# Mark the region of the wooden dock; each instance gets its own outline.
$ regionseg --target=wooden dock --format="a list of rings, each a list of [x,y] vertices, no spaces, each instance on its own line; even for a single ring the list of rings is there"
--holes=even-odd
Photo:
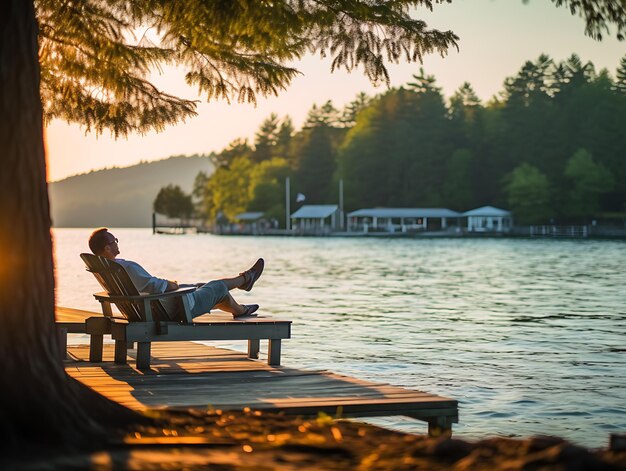
[[[191,342],[157,342],[153,344],[151,370],[138,370],[130,364],[122,365],[113,363],[114,351],[113,345],[105,343],[102,362],[89,363],[89,345],[69,346],[65,367],[68,374],[105,396],[133,409],[140,410],[151,408],[211,408],[225,410],[242,410],[246,408],[304,416],[314,416],[322,412],[334,417],[367,417],[401,415],[427,421],[430,434],[451,429],[452,423],[458,423],[458,404],[456,400],[423,392],[394,387],[388,384],[364,381],[326,371],[313,371],[284,367],[273,367],[262,361],[249,359],[245,353]],[[57,320],[67,320],[63,313],[57,310]],[[79,316],[82,312],[73,310],[69,315]],[[133,357],[137,351],[128,350],[129,357]]]

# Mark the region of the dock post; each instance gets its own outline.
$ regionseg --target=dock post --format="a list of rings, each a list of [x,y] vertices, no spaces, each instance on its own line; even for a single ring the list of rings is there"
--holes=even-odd
[[[150,360],[151,342],[137,342],[137,348],[136,363],[137,369],[150,369]]]
[[[260,345],[260,340],[258,339],[249,339],[248,342],[248,357],[252,359],[258,359],[259,357]]]
[[[114,362],[117,364],[126,364],[127,354],[127,344],[126,340],[116,339],[115,341],[115,345]]]
[[[268,364],[271,366],[280,366],[281,346],[281,339],[269,339],[268,352]]]
[[[428,426],[428,437],[436,437],[445,436],[450,437],[452,434],[452,418],[445,416],[427,418]]]
[[[94,316],[85,320],[85,332],[90,335],[90,345],[89,362],[102,362],[103,344],[103,335],[111,333],[111,322],[109,317]],[[110,312],[110,305],[102,304],[103,312]]]
[[[626,434],[622,433],[611,433],[610,438],[609,450],[615,452],[621,452],[626,451]]]
[[[90,345],[89,362],[102,362],[103,344],[103,334],[90,334]]]

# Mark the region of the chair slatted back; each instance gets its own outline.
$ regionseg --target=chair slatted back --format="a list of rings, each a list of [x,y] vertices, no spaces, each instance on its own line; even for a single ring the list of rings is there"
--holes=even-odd
[[[134,285],[128,274],[122,266],[116,262],[93,254],[84,253],[79,255],[86,265],[86,269],[93,274],[105,291],[110,295],[131,296],[136,296],[140,295],[137,289]],[[134,303],[116,302],[115,304],[124,317],[131,321],[145,321],[142,307]],[[155,320],[169,320],[169,316],[158,300],[151,303],[152,313]]]

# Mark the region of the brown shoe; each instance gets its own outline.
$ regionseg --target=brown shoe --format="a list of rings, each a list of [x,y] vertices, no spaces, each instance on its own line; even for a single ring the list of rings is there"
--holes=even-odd
[[[255,264],[249,269],[239,275],[244,277],[244,281],[240,287],[238,288],[246,291],[250,291],[262,273],[264,268],[264,262],[263,258],[259,258]]]
[[[242,305],[246,308],[243,314],[233,316],[234,319],[237,319],[245,317],[256,317],[257,315],[256,311],[258,310],[259,306],[258,304],[253,304],[249,305]]]

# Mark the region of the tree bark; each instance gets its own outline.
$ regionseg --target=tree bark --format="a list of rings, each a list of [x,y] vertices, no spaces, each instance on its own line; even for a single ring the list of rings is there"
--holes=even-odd
[[[25,0],[3,0],[0,4],[0,378],[0,448],[12,449],[27,442],[54,445],[83,446],[104,433],[111,421],[104,421],[105,417],[127,420],[130,416],[121,407],[67,377],[63,367],[54,322],[54,274],[43,133],[42,110],[39,87],[40,77],[38,57],[37,25],[33,3]]]

